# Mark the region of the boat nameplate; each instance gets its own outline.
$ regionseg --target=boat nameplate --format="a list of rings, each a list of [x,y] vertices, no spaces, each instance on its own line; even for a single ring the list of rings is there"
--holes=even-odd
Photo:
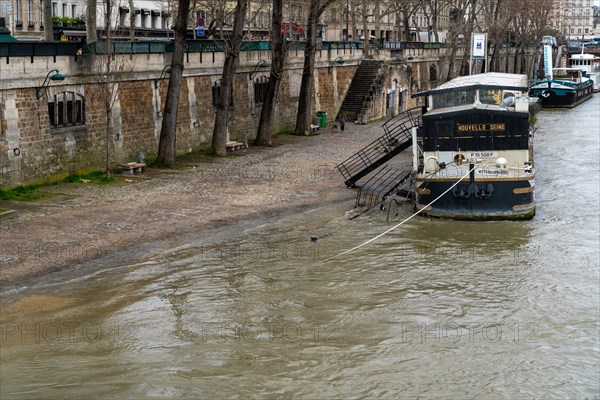
[[[506,176],[510,175],[508,170],[500,169],[476,169],[476,174],[480,175],[495,176]]]
[[[498,152],[486,151],[482,151],[478,152],[469,152],[468,154],[468,158],[470,159],[479,158],[497,158],[498,156]]]
[[[457,128],[458,132],[467,132],[496,131],[505,131],[505,123],[492,123],[490,124],[457,124]]]

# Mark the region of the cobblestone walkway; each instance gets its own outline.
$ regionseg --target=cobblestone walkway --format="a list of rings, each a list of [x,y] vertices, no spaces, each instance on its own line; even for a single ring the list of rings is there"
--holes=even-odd
[[[188,156],[179,161],[182,168],[173,171],[169,170],[148,169],[143,178],[132,178],[127,182],[111,185],[79,184],[63,184],[43,189],[56,195],[34,203],[0,202],[0,207],[18,210],[14,217],[0,221],[0,287],[16,279],[40,274],[46,271],[75,267],[83,261],[94,259],[134,244],[158,240],[189,232],[195,232],[244,220],[279,214],[287,214],[329,203],[349,200],[355,197],[355,191],[344,187],[342,176],[333,167],[383,133],[379,121],[368,125],[347,124],[345,133],[331,132],[330,128],[322,129],[320,135],[309,137],[284,136],[276,138],[274,148],[251,147],[237,152],[235,157],[215,158],[200,156]]]

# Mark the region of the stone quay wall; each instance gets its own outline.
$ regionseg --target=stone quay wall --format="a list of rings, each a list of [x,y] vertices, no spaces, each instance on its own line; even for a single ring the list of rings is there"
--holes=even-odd
[[[110,165],[137,160],[138,153],[143,152],[149,159],[156,155],[168,82],[166,78],[158,80],[164,67],[170,64],[171,53],[118,55],[109,60],[107,56],[12,57],[0,60],[0,187],[5,188],[22,184],[53,179],[78,171],[105,168],[108,149]],[[220,78],[225,55],[220,52],[186,54],[177,121],[177,153],[184,154],[210,146],[215,116],[212,100],[212,87]],[[382,77],[368,104],[369,120],[389,118],[404,110],[418,105],[411,94],[437,86],[437,66],[444,49],[411,49],[411,61],[406,60],[406,52],[379,51],[368,57],[381,59],[384,63],[380,71]],[[317,52],[313,88],[312,113],[327,111],[329,123],[335,118],[354,75],[364,55],[361,49],[340,49]],[[260,60],[269,61],[270,51],[242,51],[234,82],[232,108],[229,115],[229,139],[240,141],[246,133],[250,141],[255,137],[262,105],[254,100],[254,80],[261,76],[269,76],[269,67],[255,68]],[[303,67],[303,50],[291,50],[287,57],[277,104],[274,132],[294,128]],[[50,127],[49,104],[55,96],[70,91],[83,99],[85,110],[85,123],[81,125]],[[56,68],[66,77],[63,81],[51,81],[40,99],[36,98],[36,87],[41,86],[47,73]],[[331,68],[336,58],[342,56],[346,62]],[[107,130],[106,105],[110,105],[110,123]],[[103,74],[109,62],[114,75]],[[455,64],[459,66],[462,55],[459,51]],[[431,73],[431,68],[436,68],[435,78]],[[254,72],[253,81],[248,77]]]

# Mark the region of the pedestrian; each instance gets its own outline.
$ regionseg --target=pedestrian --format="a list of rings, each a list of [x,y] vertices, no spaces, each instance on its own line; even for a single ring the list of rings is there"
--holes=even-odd
[[[340,124],[340,129],[342,133],[344,132],[345,128],[345,124],[347,117],[346,112],[342,111],[338,116],[338,120]]]

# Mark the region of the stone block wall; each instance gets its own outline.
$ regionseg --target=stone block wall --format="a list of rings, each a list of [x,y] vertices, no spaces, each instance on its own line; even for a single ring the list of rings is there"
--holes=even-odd
[[[91,78],[75,84],[53,82],[47,93],[38,100],[34,87],[28,87],[0,90],[0,186],[7,187],[50,178],[54,179],[82,169],[104,169],[106,162],[106,143],[107,139],[111,168],[121,162],[136,161],[139,151],[152,158],[157,152],[168,82],[166,78],[157,89],[153,79],[131,79],[118,82],[118,95],[112,106],[108,133],[105,100],[105,85]],[[221,77],[215,73],[185,76],[182,81],[177,119],[177,151],[181,154],[209,146],[212,138],[215,110],[212,104],[212,84]],[[231,140],[242,140],[244,132],[248,134],[250,141],[255,137],[262,105],[254,103],[254,86],[247,73],[237,73],[234,82],[234,106],[229,113],[229,131]],[[75,92],[85,99],[85,124],[76,126],[51,127],[48,106],[49,101],[54,95],[66,91]],[[294,127],[297,108],[297,88],[289,88],[290,82],[300,82],[301,71],[288,69],[283,75],[273,132]],[[336,83],[325,69],[319,73],[324,95],[319,105],[332,112],[341,104],[355,67],[346,67],[336,70]]]
[[[128,55],[133,69],[118,82],[118,95],[111,109],[109,131],[106,126],[105,87],[93,73],[93,61],[81,55],[76,59],[62,60],[57,57],[63,73],[69,77],[65,82],[52,82],[46,94],[40,99],[36,99],[35,86],[40,84],[45,72],[52,68],[51,59],[35,59],[31,65],[11,61],[10,66],[14,68],[0,78],[0,186],[7,187],[47,178],[54,178],[83,169],[104,169],[106,161],[106,143],[107,139],[111,168],[122,162],[135,161],[139,152],[144,152],[147,158],[156,156],[162,121],[162,114],[168,86],[168,79],[163,79],[157,89],[154,82],[167,59],[158,55]],[[209,146],[212,138],[215,111],[212,104],[212,85],[220,78],[219,57],[205,55],[194,64],[186,65],[182,82],[177,119],[177,152],[181,154]],[[324,54],[317,61],[314,78],[312,112],[323,111],[328,112],[328,121],[334,120],[360,61],[361,54],[345,55],[347,63],[331,69],[327,68],[338,54]],[[412,74],[407,74],[407,64],[386,63],[384,82],[370,103],[369,120],[386,117],[386,96],[391,90],[404,91],[404,110],[418,105],[410,96],[416,88],[424,89],[437,82],[429,82],[429,66],[436,61],[435,57],[423,57],[410,63]],[[234,105],[229,114],[229,131],[231,140],[241,141],[244,133],[248,134],[250,141],[255,137],[262,105],[254,101],[254,83],[248,77],[257,61],[246,53],[247,61],[238,67],[233,86]],[[294,128],[303,66],[301,53],[296,59],[288,60],[282,78],[273,127],[274,132]],[[51,128],[47,103],[54,95],[67,91],[77,93],[85,99],[85,125]],[[33,68],[36,77],[23,77],[22,68]],[[400,112],[401,105],[397,104],[393,114]],[[269,70],[256,73],[268,76]]]

